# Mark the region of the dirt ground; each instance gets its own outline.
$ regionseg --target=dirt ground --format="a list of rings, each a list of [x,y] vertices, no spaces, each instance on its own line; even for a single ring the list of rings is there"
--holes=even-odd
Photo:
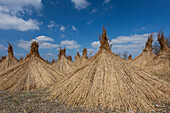
[[[55,113],[93,113],[108,113],[119,112],[121,111],[105,110],[100,109],[92,110],[88,110],[84,108],[81,107],[69,108],[62,102],[58,102],[57,100],[51,101],[47,99],[48,94],[43,90],[39,91],[29,92],[21,92],[16,94],[12,94],[7,92],[0,91],[0,113],[48,113],[46,112]],[[166,113],[170,112],[170,103],[169,103],[162,106],[158,106],[157,104],[157,111]]]

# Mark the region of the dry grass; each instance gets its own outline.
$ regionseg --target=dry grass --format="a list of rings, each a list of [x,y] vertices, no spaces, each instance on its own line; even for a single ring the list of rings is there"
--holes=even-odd
[[[29,56],[28,54],[25,60],[12,67],[0,73],[0,90],[8,90],[12,92],[25,91],[30,91],[38,89],[45,88],[49,85],[53,83],[62,79],[65,75],[55,70],[40,57],[37,48],[38,50],[38,43],[34,42],[33,42],[31,46],[31,50]]]
[[[100,39],[101,45],[99,52],[94,56],[89,59],[88,63],[83,66],[75,72],[68,77],[53,85],[50,89],[51,98],[66,102],[68,106],[82,106],[90,109],[90,108],[94,109],[98,108],[109,109],[114,109],[126,112],[130,110],[135,111],[142,111],[144,110],[150,112],[155,108],[153,103],[161,104],[166,101],[169,101],[170,93],[170,88],[169,90],[170,85],[164,81],[159,79],[152,75],[124,62],[121,58],[113,54],[109,48],[107,35],[106,34],[106,30],[104,29],[102,36]]]

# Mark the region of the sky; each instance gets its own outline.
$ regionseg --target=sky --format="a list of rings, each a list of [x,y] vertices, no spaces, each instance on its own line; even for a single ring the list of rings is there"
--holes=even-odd
[[[170,36],[170,0],[0,0],[0,56],[7,55],[7,51],[8,43],[9,42],[13,45],[14,53],[17,58],[25,57],[29,53],[30,47],[32,41],[38,41],[40,45],[39,51],[42,57],[47,60],[57,59],[59,48],[66,48],[66,55],[70,55],[74,58],[77,52],[82,53],[83,48],[87,48],[89,58],[92,51],[93,55],[97,52],[100,45],[98,38],[102,33],[103,25],[107,28],[107,34],[110,40],[110,44],[113,44],[112,51],[116,54],[127,52],[128,54],[132,54],[133,59],[134,58],[139,55],[144,47],[146,41],[149,34],[154,33],[154,43],[157,39],[157,33],[162,29],[166,36]]]

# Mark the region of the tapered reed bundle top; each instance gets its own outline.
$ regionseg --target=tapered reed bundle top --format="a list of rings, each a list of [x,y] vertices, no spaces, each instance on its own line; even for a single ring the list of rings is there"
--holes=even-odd
[[[83,57],[84,55],[87,59],[87,49],[85,47],[83,50]]]
[[[72,61],[72,57],[70,56],[68,56],[68,60]]]
[[[80,55],[78,51],[77,54],[75,58],[76,59],[80,58]]]
[[[7,52],[8,50],[8,56],[14,56],[13,49],[13,48],[9,42],[8,41],[9,46]]]
[[[65,51],[66,53],[66,49],[65,48],[63,49],[60,48],[60,50],[58,56],[58,60],[60,60],[62,55],[66,56]]]
[[[166,42],[164,37],[164,33],[162,32],[161,34],[161,31],[159,31],[158,36],[158,40],[160,45],[160,49],[162,49],[159,51],[164,52],[168,51],[168,45],[167,47]]]
[[[132,55],[130,54],[128,58],[128,60],[132,60]]]
[[[148,37],[148,39],[145,45],[145,49],[142,51],[152,51],[153,50],[152,46],[153,38],[153,34],[150,34]]]
[[[39,43],[35,41],[33,42],[32,42],[30,51],[30,55],[34,55],[39,57],[40,56],[39,53],[38,49],[39,47]]]
[[[105,28],[104,27],[103,25],[103,31],[101,37],[99,35],[99,39],[101,46],[100,47],[100,51],[101,49],[105,49],[111,51],[110,44],[109,46],[108,40],[109,42],[109,37],[107,37],[107,33]]]

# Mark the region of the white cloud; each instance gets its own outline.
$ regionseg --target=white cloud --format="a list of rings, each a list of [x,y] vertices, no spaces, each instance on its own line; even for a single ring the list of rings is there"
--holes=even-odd
[[[93,10],[89,13],[91,14],[96,13],[97,9],[93,8],[95,9],[91,9]]]
[[[64,27],[66,26],[61,25],[60,28],[60,30],[64,32],[66,28]]]
[[[51,37],[43,36],[39,36],[34,39],[32,40],[35,41],[42,42],[43,41],[47,41],[54,42],[54,38],[53,40]]]
[[[117,44],[120,43],[118,44],[123,43],[137,43],[135,44],[139,43],[138,44],[144,43],[147,39],[149,34],[144,34],[140,35],[136,34],[134,35],[126,36],[122,36],[116,37],[116,38],[111,40],[111,44],[115,44],[113,43]]]
[[[4,45],[0,44],[0,50],[7,50],[7,46],[6,48]]]
[[[24,49],[29,50],[31,45],[31,41],[27,41],[22,39],[20,41],[19,39],[17,46]]]
[[[93,21],[91,20],[87,22],[87,26],[88,25],[92,24]]]
[[[72,26],[72,30],[77,31],[77,28],[74,26]]]
[[[51,20],[49,25],[47,25],[48,28],[52,28],[56,26],[55,22],[52,21]]]
[[[13,54],[17,57],[22,57],[20,58],[24,57],[24,54],[22,53],[15,53]]]
[[[107,4],[112,0],[104,0],[103,4]]]
[[[12,12],[16,12],[20,11],[23,12],[24,8],[24,7],[28,6],[32,6],[37,9],[40,9],[42,6],[42,0],[0,0],[0,4],[5,7],[6,7]]]
[[[60,24],[56,24],[54,21],[50,21],[50,24],[46,26],[49,28],[54,28],[55,27],[59,28],[60,31],[65,32],[66,28],[65,26]]]
[[[113,52],[117,53],[115,54],[126,52],[130,53],[134,56],[135,56],[139,55],[142,51],[145,45],[146,40],[147,42],[148,36],[150,34],[144,34],[138,35],[140,34],[133,34],[135,35],[125,36],[119,36],[111,40],[110,44],[112,44],[112,48]],[[91,43],[92,48],[94,49],[99,48],[100,44],[99,41],[95,41]],[[156,40],[157,40],[156,35],[154,35],[153,39]]]
[[[32,42],[35,41],[40,42],[40,49],[50,49],[57,48],[60,46],[57,44],[53,44],[48,42],[48,41],[53,42],[54,42],[54,39],[51,38],[46,36],[40,36],[36,37],[36,38],[29,41],[23,40],[24,39],[19,40],[17,46],[27,50],[29,50]]]
[[[74,7],[79,10],[83,9],[89,6],[90,4],[91,3],[86,0],[72,0],[70,1],[74,3]]]
[[[91,46],[94,48],[99,48],[100,44],[100,42],[99,41],[95,41],[91,43]]]
[[[30,12],[31,8],[27,8],[26,10],[26,7],[32,6],[37,9],[40,9],[42,5],[41,0],[0,0],[0,29],[6,29],[4,30],[15,29],[21,31],[34,30],[38,30],[39,28],[40,23],[37,21],[33,19],[30,19],[32,18],[26,20],[18,16],[25,13],[26,12]]]
[[[53,56],[53,54],[51,53],[47,53],[48,56]]]
[[[45,42],[44,42],[40,44],[40,49],[51,49],[59,47],[59,45]]]
[[[61,37],[64,38],[66,37],[65,34],[62,34]]]
[[[61,41],[60,46],[62,47],[66,47],[68,49],[76,49],[80,48],[80,46],[76,41],[72,40],[68,41],[70,40],[63,40],[65,41]]]
[[[19,18],[16,16],[12,16],[8,14],[4,14],[0,13],[0,29],[6,29],[4,30],[14,29],[22,31],[33,30],[38,30],[39,28],[39,22],[35,21],[37,20],[28,19],[30,20],[25,20],[21,18]]]

